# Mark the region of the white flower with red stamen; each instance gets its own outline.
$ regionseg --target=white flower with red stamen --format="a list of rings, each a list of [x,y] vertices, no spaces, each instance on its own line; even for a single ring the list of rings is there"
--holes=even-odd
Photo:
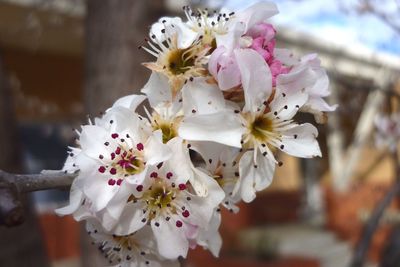
[[[95,125],[91,125],[83,126],[79,138],[79,142],[82,151],[75,160],[75,164],[79,169],[79,174],[76,181],[80,186],[85,198],[89,200],[91,204],[91,212],[96,213],[106,209],[107,221],[102,224],[108,229],[118,222],[121,213],[133,189],[138,185],[142,183],[146,176],[149,166],[155,166],[169,157],[171,153],[169,148],[162,143],[161,131],[152,132],[147,123],[131,110],[119,106],[112,109],[105,114],[102,120],[108,122],[102,127]]]
[[[106,232],[102,227],[92,220],[87,222],[86,227],[88,233],[93,240],[93,244],[97,246],[100,251],[113,266],[117,267],[176,267],[180,266],[178,260],[174,261],[166,260],[159,256],[156,249],[154,237],[150,227],[145,227],[139,231],[128,235],[120,236]]]
[[[147,112],[153,130],[161,130],[163,134],[163,142],[166,143],[170,140],[179,136],[178,130],[181,122],[185,116],[188,117],[195,115],[197,111],[202,114],[209,113],[214,113],[217,111],[225,109],[225,101],[220,91],[215,84],[211,85],[207,84],[205,78],[196,78],[186,83],[179,94],[174,100],[171,93],[168,89],[168,83],[166,78],[159,74],[153,72],[149,81],[142,90],[148,97],[150,105],[153,109],[153,113]],[[214,180],[195,168],[188,155],[186,159],[182,159],[182,165],[184,165],[195,174],[191,177],[190,182],[198,196],[208,196],[208,189],[218,187]],[[185,101],[182,100],[185,96]],[[197,100],[191,98],[196,98]]]
[[[191,168],[183,168],[189,152],[183,148],[181,138],[174,138],[168,142],[168,146],[172,149],[173,153],[170,159],[157,168],[152,168],[150,173],[142,185],[138,185],[129,199],[127,204],[121,216],[120,223],[112,230],[115,234],[122,235],[134,232],[150,224],[156,239],[159,253],[164,257],[170,259],[175,259],[180,256],[186,257],[190,240],[195,240],[198,234],[199,229],[207,226],[215,209],[223,198],[219,190],[215,191],[210,188],[208,197],[201,197],[196,195],[193,191],[189,182],[190,178],[193,174]]]
[[[398,142],[400,139],[400,113],[393,113],[389,115],[380,114],[376,116],[374,121],[376,129],[377,130],[375,136],[375,142],[378,147],[387,147],[391,151],[395,151],[397,148]]]

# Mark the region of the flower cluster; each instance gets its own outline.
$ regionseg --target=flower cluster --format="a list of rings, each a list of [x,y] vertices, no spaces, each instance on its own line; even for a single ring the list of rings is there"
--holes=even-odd
[[[86,220],[88,231],[111,264],[122,266],[178,266],[178,257],[186,257],[190,247],[202,246],[218,257],[222,241],[218,231],[221,220],[220,208],[225,208],[232,212],[238,212],[238,201],[251,202],[258,192],[269,186],[273,178],[276,165],[283,165],[277,158],[277,151],[304,158],[322,156],[317,140],[318,131],[311,123],[296,123],[295,115],[299,112],[309,112],[319,117],[336,108],[327,104],[323,98],[329,94],[327,76],[315,54],[297,58],[288,50],[275,47],[275,28],[266,21],[278,11],[273,3],[261,2],[239,12],[223,12],[193,11],[188,7],[183,8],[188,21],[183,21],[179,18],[163,17],[151,27],[147,44],[140,47],[155,57],[155,61],[143,64],[153,71],[149,80],[141,91],[144,95],[132,95],[121,98],[99,118],[82,127],[78,132],[77,147],[71,148],[64,168],[66,172],[78,174],[72,185],[69,205],[56,211],[60,214],[72,214],[77,221]],[[150,104],[143,117],[135,109],[145,100]]]

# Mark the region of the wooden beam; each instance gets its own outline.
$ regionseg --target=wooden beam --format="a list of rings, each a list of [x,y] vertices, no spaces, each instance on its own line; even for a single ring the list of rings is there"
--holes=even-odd
[[[375,82],[379,90],[375,90],[370,92],[365,103],[356,127],[351,145],[348,147],[346,154],[346,164],[344,164],[340,174],[334,184],[335,189],[342,192],[348,191],[355,168],[359,162],[362,150],[365,144],[373,131],[374,125],[374,119],[386,97],[386,93],[389,89],[392,80],[391,75],[386,69],[382,68],[380,72],[377,73]]]

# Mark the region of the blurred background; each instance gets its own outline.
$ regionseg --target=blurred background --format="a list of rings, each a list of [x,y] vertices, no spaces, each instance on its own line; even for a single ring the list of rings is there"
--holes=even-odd
[[[330,104],[339,103],[337,111],[329,116],[327,124],[319,125],[319,139],[323,152],[323,158],[302,160],[280,155],[284,167],[278,168],[272,186],[260,193],[254,203],[243,205],[237,215],[224,212],[221,230],[224,242],[220,259],[215,259],[206,251],[199,249],[191,251],[184,266],[281,267],[336,267],[349,266],[365,225],[374,209],[392,187],[396,179],[396,163],[386,149],[375,148],[373,120],[377,113],[389,111],[389,106],[398,107],[397,96],[400,92],[400,2],[396,0],[335,0],[275,0],[281,13],[271,20],[278,30],[278,47],[290,48],[297,56],[312,52],[318,53],[330,77],[332,94]],[[0,170],[19,173],[37,173],[44,169],[60,169],[65,159],[67,146],[73,144],[74,129],[87,122],[87,115],[96,116],[121,96],[138,92],[151,73],[140,64],[154,59],[137,47],[143,44],[151,24],[163,15],[182,16],[182,5],[219,9],[222,5],[234,10],[246,7],[255,1],[225,0],[216,1],[186,0],[0,0]],[[0,267],[43,266],[71,267],[104,266],[99,253],[91,244],[83,228],[70,217],[58,218],[53,210],[68,203],[68,191],[48,190],[27,195],[24,204],[27,210],[26,223],[13,229],[0,226]],[[384,212],[378,228],[374,233],[365,261],[366,266],[400,266],[400,249],[397,228],[400,221],[399,204],[395,199]]]

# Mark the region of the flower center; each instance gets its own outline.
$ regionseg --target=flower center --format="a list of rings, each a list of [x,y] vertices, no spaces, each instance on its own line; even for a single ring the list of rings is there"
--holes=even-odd
[[[174,199],[177,192],[171,188],[170,188],[163,183],[158,181],[151,188],[147,193],[148,194],[144,197],[149,200],[148,201],[148,205],[149,209],[153,210],[156,209],[161,209],[166,208],[171,206],[171,203]]]
[[[126,152],[123,153],[118,161],[114,165],[115,167],[119,167],[124,174],[132,175],[140,173],[144,168],[144,163],[142,160],[141,153],[131,153],[134,151],[129,151],[128,153]]]
[[[125,139],[121,138],[119,142],[117,147],[110,154],[110,161],[105,162],[97,169],[101,173],[109,173],[112,177],[108,181],[109,186],[121,185],[124,177],[141,173],[144,170],[145,166],[144,158],[143,154],[144,146],[142,143],[137,143],[136,148],[132,148]],[[119,138],[119,134],[115,133],[110,136],[114,139]],[[103,162],[104,156],[103,155],[99,155],[99,159]],[[108,147],[111,143],[107,142],[103,144]],[[130,138],[128,134],[126,137]]]
[[[258,114],[256,115],[247,113],[243,115],[246,121],[247,132],[245,133],[243,141],[243,147],[247,149],[255,148],[260,143],[266,144],[274,135],[274,128],[272,119],[266,114]]]
[[[265,116],[261,116],[257,118],[256,119],[252,124],[251,123],[250,130],[252,135],[258,140],[262,142],[264,141],[265,143],[268,133],[270,133],[273,131],[272,122],[270,119]]]
[[[195,62],[194,55],[193,51],[197,50],[190,47],[186,49],[177,49],[170,51],[167,61],[168,61],[168,67],[170,72],[175,75],[183,74],[188,70],[195,65]]]
[[[113,240],[117,245],[116,247],[123,249],[131,250],[133,248],[131,247],[136,247],[136,244],[132,241],[134,241],[131,237],[127,236],[121,236],[113,235]]]
[[[163,143],[165,144],[170,140],[178,136],[178,128],[180,123],[182,119],[182,116],[178,116],[170,119],[166,119],[162,117],[162,116],[155,112],[154,112],[152,116],[151,123],[154,131],[155,130],[160,130],[162,131],[162,135]]]
[[[168,172],[165,177],[160,177],[157,172],[152,172],[149,178],[152,182],[151,186],[143,192],[143,194],[139,197],[132,196],[127,200],[135,203],[138,202],[145,204],[143,211],[145,218],[141,219],[143,223],[148,222],[154,222],[157,227],[162,222],[158,219],[163,218],[168,222],[173,216],[182,218],[186,218],[190,216],[190,213],[182,201],[185,196],[187,201],[192,200],[187,193],[187,185],[182,183],[178,185],[171,181],[173,174],[172,172]],[[144,189],[143,185],[139,185],[135,188],[138,192],[142,192]],[[175,221],[178,228],[182,227],[182,221],[179,219]],[[179,198],[179,200],[175,199]]]

